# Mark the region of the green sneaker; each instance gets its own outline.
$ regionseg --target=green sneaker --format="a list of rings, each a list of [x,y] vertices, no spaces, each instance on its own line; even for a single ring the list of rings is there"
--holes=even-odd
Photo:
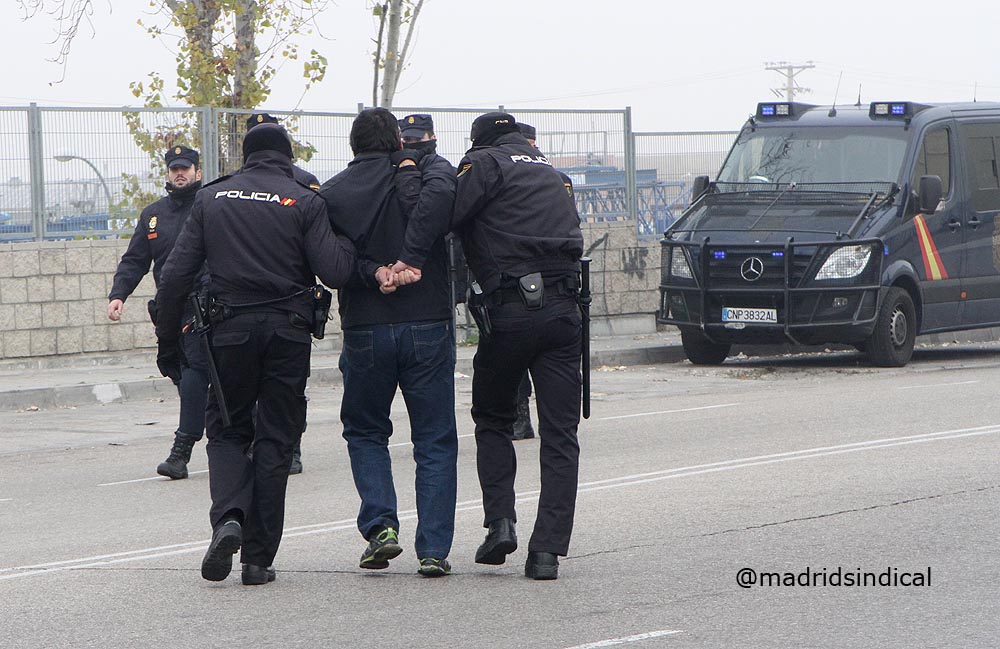
[[[418,570],[418,574],[428,577],[437,577],[446,576],[451,574],[451,567],[449,562],[445,559],[439,559],[429,557],[420,559],[420,567]]]
[[[398,532],[392,528],[385,528],[371,539],[368,547],[363,554],[360,561],[360,567],[366,569],[383,569],[389,567],[389,560],[397,557],[403,552],[398,543]]]

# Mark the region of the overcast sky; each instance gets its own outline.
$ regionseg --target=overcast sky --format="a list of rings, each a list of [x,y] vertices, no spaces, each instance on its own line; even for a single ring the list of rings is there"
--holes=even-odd
[[[958,100],[1000,100],[1000,3],[965,0],[937,3],[840,1],[836,2],[675,2],[671,0],[501,0],[426,0],[418,24],[414,47],[396,97],[396,106],[456,107],[559,108],[632,108],[635,131],[736,130],[758,102],[773,98],[770,89],[784,85],[781,75],[763,69],[767,61],[814,62],[816,67],[799,74],[800,85],[813,89],[799,100],[822,104],[832,103],[839,82],[838,103],[855,103],[860,85],[862,101],[885,100],[945,101]],[[174,68],[173,54],[135,24],[147,9],[147,2],[95,0],[94,35],[85,27],[75,41],[63,83],[61,67],[46,60],[55,57],[54,23],[44,14],[22,23],[15,0],[6,0],[0,9],[0,38],[7,56],[0,105],[58,105],[107,106],[136,105],[128,84],[155,69],[169,79]],[[377,27],[364,0],[338,0],[319,20],[326,40],[315,36],[299,40],[302,52],[314,47],[329,57],[326,81],[301,98],[301,63],[282,69],[266,108],[351,112],[371,98],[371,42]]]

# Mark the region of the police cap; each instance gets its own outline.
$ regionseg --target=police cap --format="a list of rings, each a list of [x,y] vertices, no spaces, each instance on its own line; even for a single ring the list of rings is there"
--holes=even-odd
[[[191,167],[199,164],[200,157],[198,151],[184,146],[173,146],[164,153],[164,158],[168,169],[175,166]]]
[[[518,122],[517,126],[522,136],[529,140],[537,140],[535,127],[525,123]]]
[[[255,126],[266,123],[280,124],[278,119],[266,113],[254,113],[247,118],[246,123],[246,130],[248,131]]]
[[[248,131],[243,141],[243,148],[244,163],[251,153],[268,150],[276,151],[283,154],[291,159],[293,155],[291,143],[286,131],[282,126],[272,123],[262,124]]]
[[[503,112],[490,112],[477,117],[473,122],[470,134],[470,138],[474,143],[480,139],[518,131],[515,118],[510,114]]]
[[[434,130],[432,115],[427,114],[411,114],[398,121],[401,132],[401,136],[405,138],[409,137],[422,138],[425,133],[432,134]]]

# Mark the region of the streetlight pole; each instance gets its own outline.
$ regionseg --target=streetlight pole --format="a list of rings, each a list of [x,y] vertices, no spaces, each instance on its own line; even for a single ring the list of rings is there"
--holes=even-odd
[[[56,155],[55,159],[60,162],[68,162],[75,159],[82,161],[91,167],[91,168],[97,176],[107,198],[109,217],[113,202],[112,195],[105,179],[98,168],[89,160],[83,157],[74,155]]]

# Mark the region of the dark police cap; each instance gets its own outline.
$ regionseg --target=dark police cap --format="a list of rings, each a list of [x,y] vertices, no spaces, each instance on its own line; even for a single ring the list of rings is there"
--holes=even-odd
[[[253,153],[268,150],[279,152],[291,159],[293,154],[290,140],[285,129],[280,125],[272,123],[263,123],[248,131],[243,141],[243,151],[244,161]]]
[[[411,114],[398,121],[402,137],[415,137],[420,138],[426,133],[433,133],[434,131],[432,116],[428,114]]]
[[[530,140],[537,140],[535,127],[525,123],[518,122],[517,125],[519,132],[520,130],[521,135]]]
[[[165,151],[164,158],[168,169],[175,166],[179,166],[190,167],[198,165],[200,157],[198,151],[184,146],[175,146]]]
[[[470,139],[474,142],[479,139],[493,135],[499,135],[518,131],[515,118],[510,114],[502,112],[490,112],[477,117],[473,122],[470,135]]]
[[[269,123],[274,124],[280,124],[278,119],[266,113],[254,113],[247,118],[246,125],[246,130],[248,131],[252,128],[261,124]]]

